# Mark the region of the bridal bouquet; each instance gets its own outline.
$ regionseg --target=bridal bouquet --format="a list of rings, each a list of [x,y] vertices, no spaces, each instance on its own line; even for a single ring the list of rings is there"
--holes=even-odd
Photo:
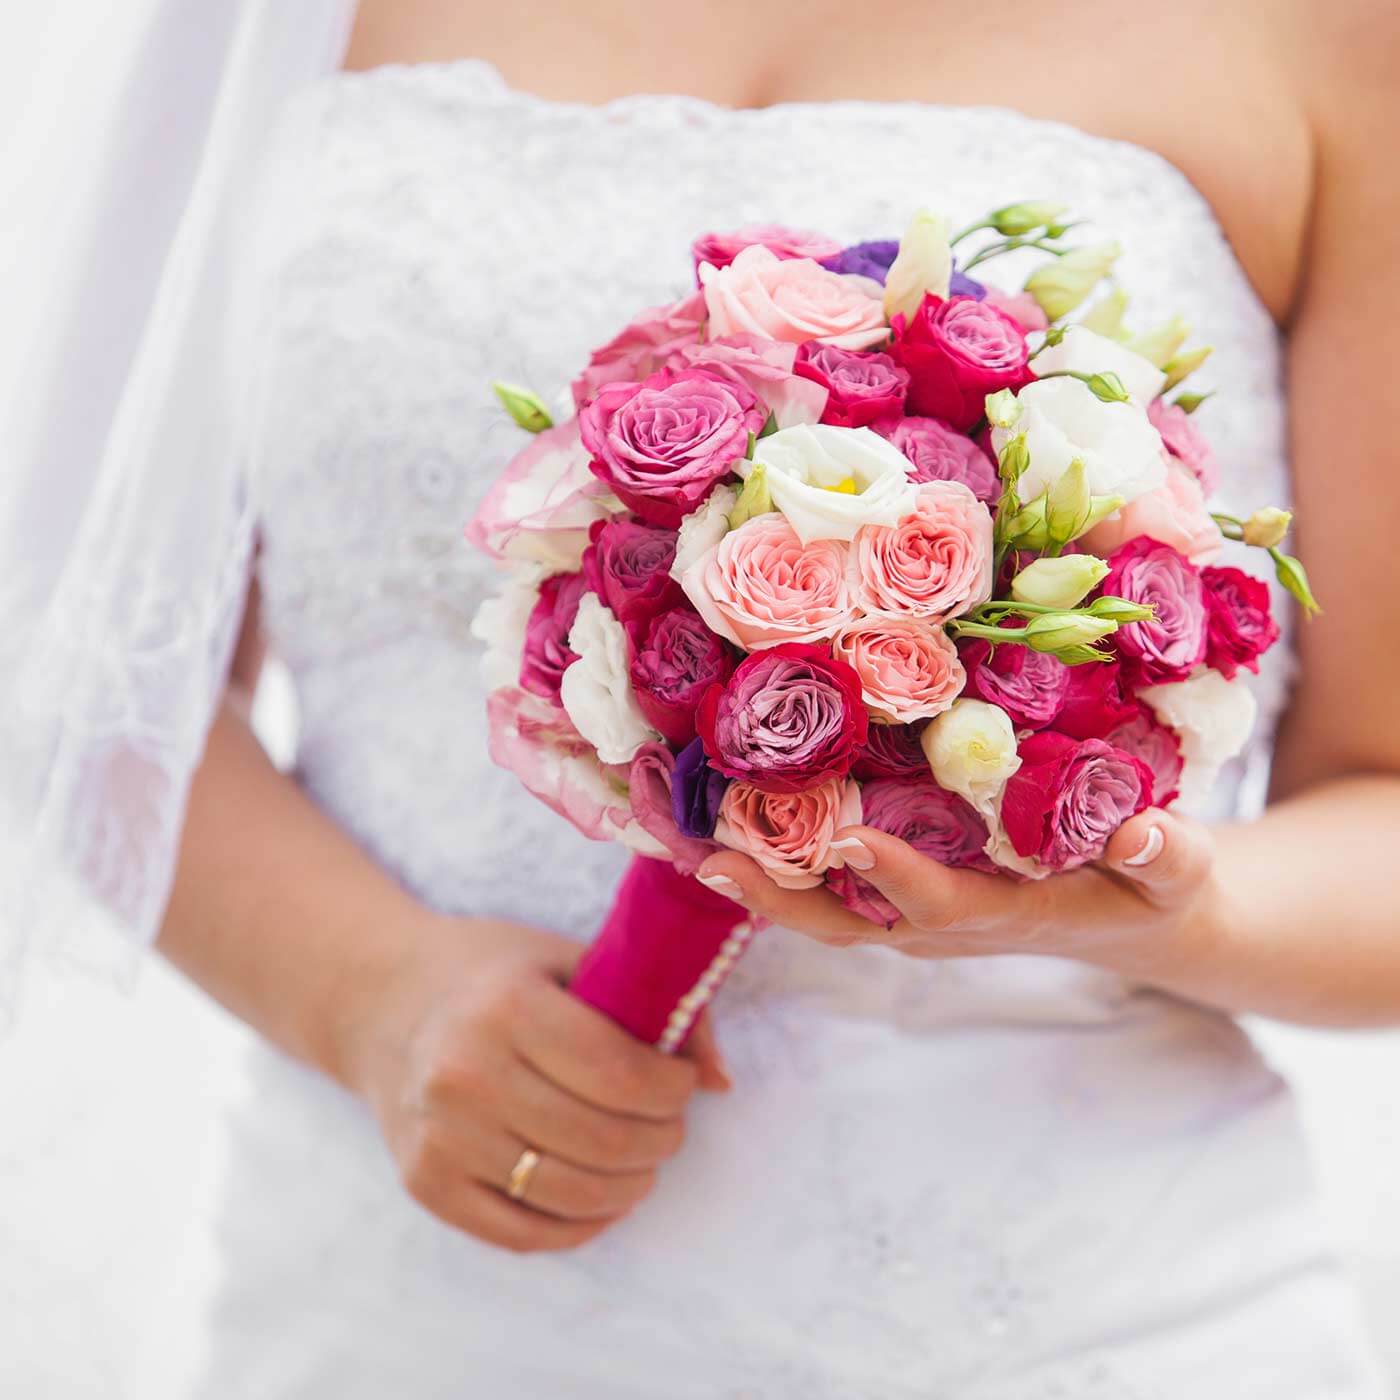
[[[952,237],[941,218],[920,213],[901,240],[843,246],[819,234],[769,226],[701,236],[693,246],[697,288],[673,304],[645,310],[594,353],[571,387],[573,413],[558,425],[535,394],[498,384],[505,407],[534,437],[490,489],[468,536],[504,564],[503,586],[477,619],[491,677],[489,724],[492,756],[587,836],[620,841],[638,854],[607,923],[580,966],[574,989],[643,1037],[675,1049],[751,934],[742,910],[689,878],[718,845],[745,852],[784,888],[825,886],[861,917],[889,924],[898,912],[843,862],[838,832],[861,821],[899,837],[942,864],[1035,879],[1095,861],[1118,826],[1145,807],[1204,791],[1250,735],[1255,703],[1238,679],[1279,636],[1264,581],[1217,559],[1227,538],[1266,549],[1285,588],[1313,608],[1303,568],[1280,548],[1290,516],[1268,507],[1243,520],[1209,511],[1217,464],[1192,415],[1206,397],[1177,388],[1205,359],[1177,320],[1134,336],[1124,325],[1126,297],[1112,289],[1069,323],[1113,269],[1116,245],[1073,246],[1061,207],[1025,202],[999,209]],[[1045,254],[1018,292],[999,291],[970,275],[991,259],[1029,247]]]

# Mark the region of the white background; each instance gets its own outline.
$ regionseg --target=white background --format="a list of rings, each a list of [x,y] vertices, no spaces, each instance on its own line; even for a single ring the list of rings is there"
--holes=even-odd
[[[0,1045],[0,1396],[26,1400],[184,1400],[198,1355],[200,1307],[217,1269],[206,1227],[220,1169],[219,1106],[237,1086],[237,1048],[244,1032],[155,963],[133,998],[77,979],[44,975],[28,984],[20,1025]],[[1261,1040],[1299,1088],[1333,1220],[1364,1291],[1376,1335],[1400,1375],[1400,1162],[1400,1034],[1322,1034],[1261,1025]],[[120,66],[110,21],[113,9],[129,15],[151,0],[54,0],[43,6],[0,0],[0,266],[10,250],[21,175],[44,174],[43,120],[63,118],[34,101],[62,73],[75,93],[89,93]],[[284,723],[274,699],[265,709],[275,732]]]

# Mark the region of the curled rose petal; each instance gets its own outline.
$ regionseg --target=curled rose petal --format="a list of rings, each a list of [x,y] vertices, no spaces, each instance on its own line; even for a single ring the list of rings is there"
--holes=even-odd
[[[1203,570],[1201,575],[1208,611],[1207,664],[1231,680],[1241,666],[1257,673],[1259,657],[1279,640],[1280,628],[1272,616],[1269,588],[1262,580],[1233,567],[1214,567]]]
[[[1151,805],[1165,808],[1178,796],[1184,764],[1180,740],[1174,732],[1159,721],[1149,708],[1141,705],[1132,717],[1119,724],[1106,737],[1106,742],[1140,759],[1153,774]]]
[[[706,314],[703,292],[698,289],[676,302],[644,310],[610,341],[592,352],[587,368],[573,381],[572,392],[576,407],[580,409],[609,384],[641,381],[661,368],[676,349],[699,341]]]
[[[579,658],[568,646],[568,637],[576,619],[579,603],[586,587],[582,573],[552,575],[541,582],[538,597],[527,619],[519,676],[519,686],[533,694],[558,705],[563,672]]]
[[[691,251],[696,268],[707,263],[718,269],[729,266],[746,247],[761,246],[780,259],[806,258],[820,261],[839,253],[841,245],[825,235],[808,230],[794,229],[779,225],[749,225],[729,233],[709,232],[694,240]]]

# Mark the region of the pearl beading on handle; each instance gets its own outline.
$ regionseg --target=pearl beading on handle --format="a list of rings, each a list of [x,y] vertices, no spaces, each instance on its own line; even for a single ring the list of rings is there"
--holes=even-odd
[[[673,1053],[678,1049],[706,1004],[710,1001],[754,936],[756,929],[752,923],[746,922],[737,926],[726,939],[695,985],[680,1000],[672,1011],[657,1046],[664,1053]]]

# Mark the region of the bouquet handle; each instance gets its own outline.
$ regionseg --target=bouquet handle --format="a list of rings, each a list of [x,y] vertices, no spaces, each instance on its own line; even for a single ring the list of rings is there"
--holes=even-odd
[[[683,1047],[698,1017],[753,938],[756,927],[743,907],[702,886],[694,877],[681,874],[667,861],[635,856],[620,884],[611,911],[576,967],[569,991],[639,1038],[670,1054]]]

